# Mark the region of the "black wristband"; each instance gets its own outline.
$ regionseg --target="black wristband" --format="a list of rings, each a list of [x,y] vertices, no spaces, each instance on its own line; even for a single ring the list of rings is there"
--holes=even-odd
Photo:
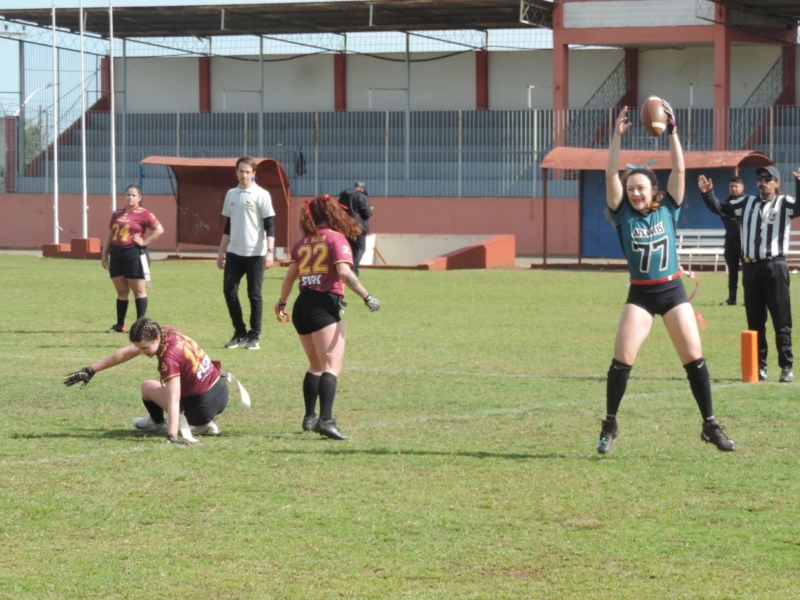
[[[364,299],[364,303],[367,304],[372,300],[372,297],[369,293]]]
[[[287,304],[287,303],[282,301],[279,299],[278,303],[277,303],[280,308],[285,308]]]

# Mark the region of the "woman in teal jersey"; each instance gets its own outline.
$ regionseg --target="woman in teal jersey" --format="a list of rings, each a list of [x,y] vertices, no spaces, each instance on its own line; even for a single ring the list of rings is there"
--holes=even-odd
[[[631,369],[641,346],[651,331],[655,315],[661,316],[685,370],[703,419],[701,438],[724,451],[736,450],[736,445],[726,435],[714,417],[708,371],[702,352],[699,333],[693,310],[680,277],[682,271],[676,254],[675,231],[678,217],[685,190],[685,166],[672,107],[664,100],[672,171],[668,179],[666,193],[660,191],[654,173],[645,167],[631,169],[619,177],[621,137],[633,125],[627,121],[627,106],[618,115],[608,155],[606,174],[607,203],[628,264],[631,286],[619,323],[614,344],[614,355],[607,379],[607,412],[596,450],[602,454],[609,452],[619,432],[616,415],[624,394]]]

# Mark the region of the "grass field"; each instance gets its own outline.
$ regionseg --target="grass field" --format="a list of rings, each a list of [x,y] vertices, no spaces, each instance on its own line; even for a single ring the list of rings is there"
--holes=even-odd
[[[285,269],[270,270],[265,281],[265,329],[260,352],[223,349],[232,332],[223,300],[221,274],[212,263],[154,263],[149,316],[183,330],[245,383],[253,399],[252,411],[243,410],[235,393],[219,422],[224,435],[191,448],[175,447],[132,430],[129,419],[145,414],[137,392],[141,380],[156,377],[155,361],[142,357],[96,376],[86,389],[63,387],[62,377],[126,344],[126,336],[102,333],[114,320],[114,290],[98,262],[0,256],[2,427],[0,431],[0,599],[103,598],[266,599],[615,598],[800,598],[799,384],[776,384],[779,369],[770,328],[770,381],[755,386],[739,383],[739,332],[746,327],[743,307],[718,307],[727,294],[725,274],[702,274],[696,306],[709,324],[702,341],[712,377],[716,414],[740,449],[726,454],[700,440],[700,417],[681,366],[660,321],[640,354],[619,414],[620,434],[613,452],[602,458],[595,451],[615,328],[626,293],[625,273],[523,270],[432,272],[365,270],[361,279],[384,306],[373,315],[349,294],[347,351],[334,414],[351,440],[338,443],[301,431],[304,357],[293,328],[273,322],[272,309]]]

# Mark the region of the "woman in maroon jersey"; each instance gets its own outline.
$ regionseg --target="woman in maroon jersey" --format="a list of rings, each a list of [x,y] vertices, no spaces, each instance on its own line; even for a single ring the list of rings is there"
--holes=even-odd
[[[221,429],[213,419],[225,410],[229,397],[227,381],[221,374],[221,363],[212,360],[193,340],[174,328],[159,326],[153,319],[143,318],[133,323],[129,335],[131,344],[116,351],[92,365],[65,376],[64,383],[69,386],[82,382],[84,388],[97,372],[119,365],[141,355],[157,357],[160,380],[145,380],[141,386],[141,397],[149,416],[133,418],[133,425],[137,430],[152,433],[165,433],[170,443],[187,444],[178,435],[181,412],[185,415],[193,435],[219,435]]]
[[[125,190],[126,206],[113,212],[109,226],[109,230],[103,244],[101,258],[103,268],[107,268],[117,293],[116,307],[117,321],[107,332],[125,332],[124,322],[128,307],[130,291],[133,291],[137,314],[137,319],[144,317],[147,309],[146,283],[143,260],[149,261],[147,246],[163,235],[163,228],[155,216],[148,210],[140,206],[142,198],[141,189],[136,185],[131,185]]]
[[[380,302],[368,293],[352,270],[353,258],[348,238],[356,237],[360,230],[355,222],[329,194],[305,202],[305,207],[300,214],[300,226],[303,236],[291,249],[291,263],[282,285],[280,298],[274,309],[279,322],[287,320],[285,308],[295,280],[299,280],[300,293],[293,306],[292,321],[309,360],[309,366],[303,382],[305,414],[302,424],[303,431],[312,431],[333,439],[343,440],[349,437],[338,429],[332,413],[338,378],[342,365],[345,347],[344,329],[340,316],[345,285],[362,298],[372,313],[380,308]],[[316,412],[317,397],[320,404],[319,419]]]

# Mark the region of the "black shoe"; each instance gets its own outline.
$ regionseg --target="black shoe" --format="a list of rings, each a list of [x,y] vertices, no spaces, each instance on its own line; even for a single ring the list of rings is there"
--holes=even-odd
[[[732,451],[736,450],[736,445],[734,441],[730,440],[724,432],[720,424],[715,421],[711,422],[706,421],[703,425],[701,436],[701,439],[706,442],[714,444],[720,451]]]
[[[126,330],[127,331],[125,327],[117,324],[114,325],[105,331],[108,333],[126,333]]]
[[[331,420],[325,421],[318,419],[314,426],[313,431],[328,438],[338,440],[344,440],[348,439],[348,436],[340,431],[336,425],[336,420],[332,418]]]
[[[767,368],[765,367],[760,367],[758,373],[758,377],[759,381],[763,381],[767,379]]]
[[[793,373],[791,367],[784,367],[781,371],[781,376],[780,374],[779,382],[793,382]]]
[[[312,414],[304,416],[302,423],[302,431],[314,431],[317,421],[318,421],[316,412]]]
[[[735,306],[737,303],[735,299],[730,299],[730,298],[725,301],[720,303],[720,306]]]
[[[602,421],[602,427],[599,440],[597,446],[597,452],[601,454],[607,453],[612,449],[615,438],[617,437],[619,432],[616,419],[607,419]]]
[[[235,333],[231,340],[224,345],[228,349],[235,349],[239,347],[239,346],[248,342],[249,338],[248,334],[240,335]]]

